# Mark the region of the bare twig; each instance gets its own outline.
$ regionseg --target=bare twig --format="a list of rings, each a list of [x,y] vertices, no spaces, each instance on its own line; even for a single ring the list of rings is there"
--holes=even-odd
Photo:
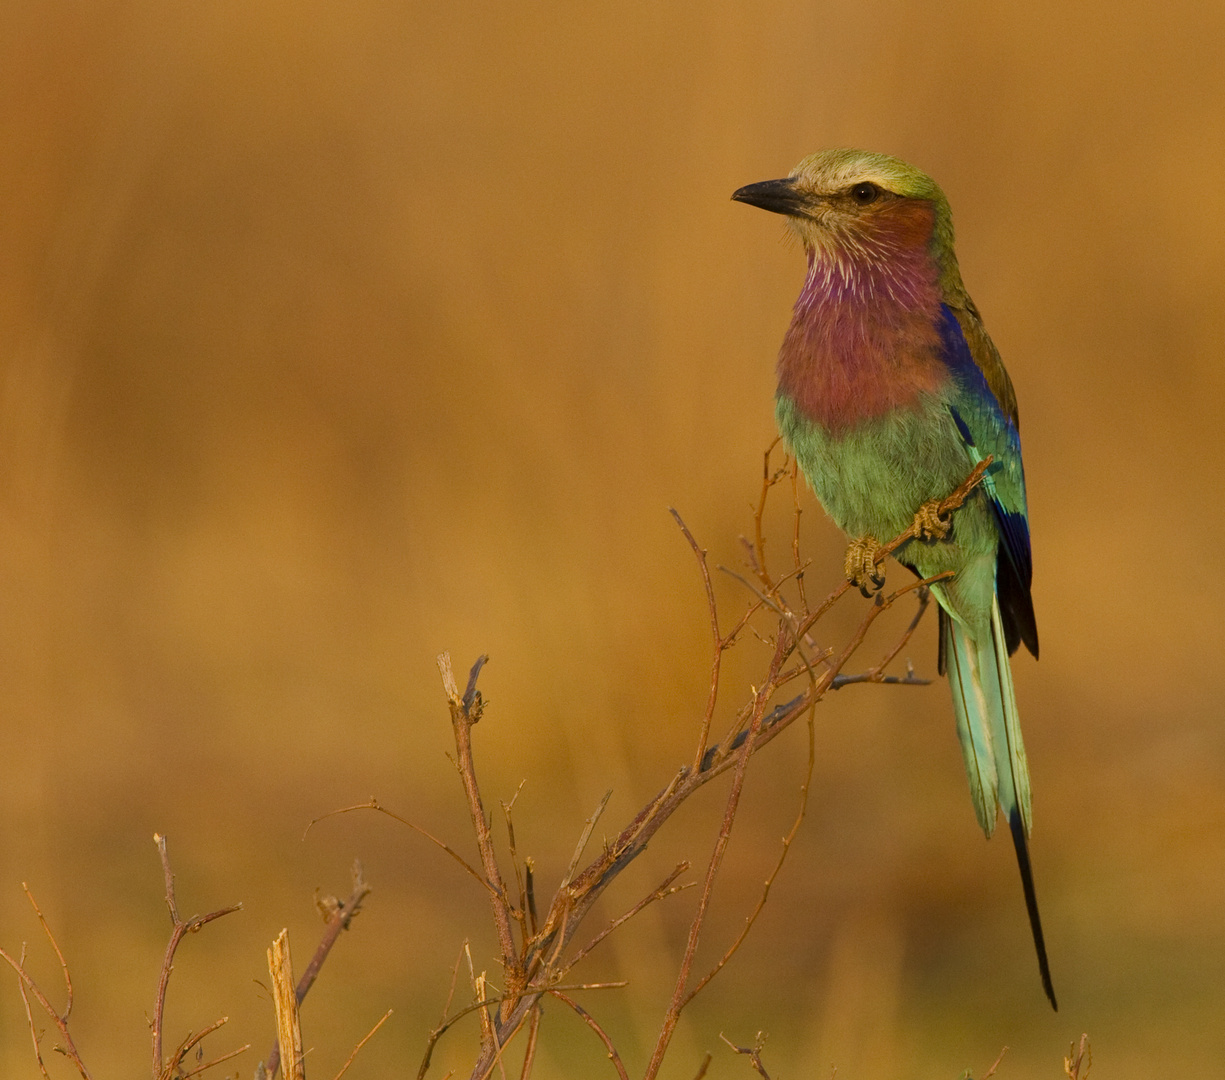
[[[675,520],[693,551],[697,560],[706,598],[711,627],[713,646],[712,666],[708,699],[699,730],[699,737],[693,767],[694,771],[698,768],[705,751],[718,694],[722,656],[726,647],[719,629],[717,609],[709,568],[706,560],[707,552],[698,543],[676,509],[669,507],[669,511]]]
[[[918,608],[908,627],[875,667],[866,672],[852,676],[837,675],[831,682],[831,689],[839,689],[843,686],[855,683],[877,683],[903,685],[929,685],[931,681],[915,677],[913,670],[909,668],[906,677],[886,676],[884,672],[910,640],[922,619],[930,603],[930,588],[923,586],[917,590],[918,600]]]
[[[40,1073],[45,1080],[51,1080],[41,1054],[40,1036],[34,1021],[28,993],[24,981],[19,979],[19,991],[23,1002],[35,1057]],[[25,957],[25,945],[23,945],[19,958],[19,964],[24,965]]]
[[[609,1059],[621,1080],[629,1080],[627,1071],[610,1038],[604,1030],[586,1010],[574,1000],[558,990],[553,988],[549,993],[572,1009],[595,1033],[604,1045]]]
[[[766,904],[773,884],[781,870],[806,815],[812,776],[815,766],[815,728],[812,710],[815,705],[809,709],[808,732],[808,756],[805,778],[801,788],[800,801],[796,816],[788,833],[784,836],[777,861],[764,882],[757,904],[746,918],[744,926],[717,962],[690,990],[685,1000],[686,1005],[723,969],[743,944]]]
[[[611,789],[606,792],[593,812],[586,820],[562,883],[563,887],[568,884],[573,877],[595,826],[604,812],[612,795]]]
[[[792,567],[782,577],[774,578],[767,565],[764,520],[767,497],[774,486],[789,475],[794,495],[798,493],[798,475],[789,461],[775,470],[767,453],[763,463],[761,494],[754,513],[754,542],[744,541],[758,586],[747,582],[755,598],[729,632],[721,629],[706,554],[678,514],[672,513],[698,563],[712,634],[711,678],[694,756],[602,849],[585,868],[580,869],[581,856],[604,804],[588,819],[574,857],[546,909],[536,912],[536,885],[530,869],[520,878],[515,854],[519,907],[513,906],[500,872],[478,786],[471,731],[484,709],[477,683],[481,662],[473,666],[462,696],[447,655],[438,659],[455,731],[458,769],[464,784],[499,942],[504,980],[502,995],[479,994],[477,1004],[444,1019],[430,1034],[419,1075],[424,1077],[437,1039],[466,1011],[482,1010],[481,1050],[470,1075],[485,1078],[501,1061],[506,1047],[529,1018],[534,1030],[528,1041],[534,1055],[541,995],[560,989],[557,982],[603,938],[652,901],[676,891],[675,875],[568,959],[564,955],[579,926],[608,886],[640,854],[671,815],[701,787],[728,771],[733,773],[721,827],[706,868],[674,990],[646,1077],[656,1077],[683,1007],[731,960],[756,920],[803,819],[809,781],[803,784],[800,808],[758,902],[739,933],[709,972],[691,984],[697,943],[734,822],[750,758],[808,712],[832,688],[863,682],[914,684],[920,682],[908,664],[905,676],[886,671],[907,644],[929,602],[926,587],[949,575],[918,581],[877,596],[841,649],[819,648],[808,635],[817,621],[851,589],[844,580],[814,608],[809,605],[801,582],[807,566],[799,553],[797,504],[791,547]],[[771,656],[764,677],[735,716],[723,740],[709,744],[719,692],[722,653],[748,628],[771,647]],[[856,676],[842,674],[878,617],[915,589],[920,590],[918,610],[909,625],[876,666]],[[987,459],[937,509],[944,515],[958,508],[985,473]],[[800,676],[807,677],[808,688],[790,701],[773,704],[781,688]],[[768,608],[779,619],[772,634],[759,635],[751,620]],[[918,534],[913,527],[880,548],[887,555]],[[513,929],[517,924],[523,941],[516,950]],[[799,593],[798,608],[784,593]],[[508,837],[514,842],[508,814]]]
[[[40,1037],[34,1023],[28,995],[32,995],[57,1029],[62,1040],[62,1046],[56,1048],[74,1064],[83,1080],[93,1080],[75,1045],[67,1024],[68,1009],[71,1005],[71,986],[66,965],[61,951],[27,887],[22,884],[32,904],[60,962],[68,990],[68,1005],[63,1012],[57,1011],[43,992],[24,968],[25,946],[21,949],[20,959],[15,959],[4,949],[0,947],[0,956],[18,975],[21,995],[24,1002],[36,1059],[43,1076],[47,1078],[47,1071],[40,1050]]]
[[[1065,1073],[1069,1080],[1087,1080],[1091,1068],[1092,1058],[1091,1049],[1087,1033],[1083,1033],[1077,1045],[1070,1045],[1068,1054],[1064,1060]]]
[[[562,976],[570,970],[599,944],[614,931],[653,902],[689,888],[696,884],[692,882],[680,885],[674,885],[676,878],[689,869],[690,864],[686,861],[677,865],[669,876],[650,894],[639,901],[627,912],[615,919],[603,930],[572,956],[561,971]]]
[[[423,1059],[419,1067],[418,1080],[422,1080],[427,1073],[431,1062],[433,1050],[442,1036],[458,1021],[475,1012],[485,1012],[492,1006],[500,1005],[509,1000],[508,995],[480,997],[478,991],[478,1000],[446,1017],[429,1034]],[[625,980],[611,982],[568,984],[554,986],[533,995],[533,1001],[529,1011],[536,1008],[542,995],[553,990],[574,991],[620,989],[628,985]],[[472,1076],[487,1076],[497,1056],[485,1061],[482,1057]],[[503,1029],[511,1033],[498,1041],[498,1045],[504,1048],[517,1031],[520,1024],[512,1028],[505,1025]]]
[[[372,1029],[360,1040],[334,1079],[340,1080],[352,1064],[359,1052],[370,1039],[376,1033],[392,1014],[392,1010],[390,1008],[376,1023]]]
[[[63,1010],[59,1015],[66,1024],[72,1011],[74,997],[73,988],[69,970],[63,954],[46,920],[26,882],[22,882],[22,888],[59,962],[66,992],[66,1002]]]
[[[528,1036],[519,1080],[530,1080],[531,1073],[534,1063],[536,1050],[538,1043],[539,1029],[543,1011],[542,1007],[539,1001],[531,1011],[528,1023]]]
[[[777,436],[763,454],[762,483],[757,506],[754,515],[754,542],[752,550],[755,571],[764,584],[770,584],[765,555],[766,539],[763,526],[766,505],[770,491],[788,472],[788,458],[784,454],[784,462],[780,468],[772,470],[770,461],[773,450],[782,439]]]
[[[187,1080],[191,1077],[200,1075],[212,1068],[236,1057],[250,1049],[251,1044],[246,1044],[208,1061],[198,1065],[192,1069],[174,1074],[174,1080]]]
[[[492,887],[470,863],[451,847],[422,827],[382,806],[375,797],[371,796],[366,802],[330,811],[317,817],[309,822],[303,838],[307,835],[312,827],[319,822],[331,817],[362,810],[371,810],[382,814],[406,826],[428,840],[442,850],[454,860],[476,881],[484,888],[492,891]]]
[[[759,1032],[753,1047],[741,1047],[728,1040],[725,1035],[720,1034],[720,1039],[738,1055],[743,1055],[748,1057],[754,1071],[764,1080],[770,1080],[769,1076],[761,1059],[761,1052],[764,1047],[764,1035]]]
[[[500,802],[506,824],[509,858],[514,871],[519,902],[512,912],[520,930],[520,940],[525,943],[533,931],[529,930],[528,923],[530,907],[528,897],[527,879],[525,879],[525,871],[521,869],[518,854],[514,829],[513,814],[514,806],[526,782],[524,779],[509,802]]]
[[[807,564],[802,562],[800,552],[800,526],[802,511],[799,482],[800,471],[798,461],[792,459],[790,471],[794,512],[793,513],[793,525],[792,548],[796,584],[800,599],[800,608],[806,610],[808,606],[804,581],[804,571]]]
[[[324,906],[327,913],[325,928],[315,952],[298,982],[295,992],[296,1002],[301,1005],[318,976],[322,966],[341,933],[349,928],[352,921],[361,910],[365,900],[372,890],[364,878],[361,862],[355,860],[352,872],[353,887],[349,897],[343,901],[333,898]],[[271,1080],[276,1076],[281,1060],[280,1038],[266,1057],[264,1066],[267,1080]]]
[[[162,1046],[165,1000],[176,951],[183,937],[189,933],[195,933],[210,922],[242,909],[242,905],[238,904],[185,920],[180,917],[175,896],[174,877],[169,862],[165,837],[155,833],[154,840],[158,850],[163,870],[165,889],[165,899],[172,923],[172,933],[165,952],[160,972],[154,1011],[151,1026],[153,1080],[160,1080],[165,1070],[162,1054]]]
[[[197,1075],[218,1064],[237,1056],[250,1048],[250,1043],[228,1052],[209,1062],[199,1065],[189,1072],[184,1072],[182,1065],[188,1054],[201,1043],[204,1038],[228,1023],[228,1018],[223,1017],[197,1033],[189,1033],[167,1060],[160,1076],[159,1080],[183,1080],[185,1076]],[[198,1051],[198,1058],[203,1053]]]
[[[457,764],[464,787],[475,832],[485,878],[491,887],[490,900],[508,988],[518,989],[520,964],[513,937],[511,909],[495,853],[489,824],[485,814],[473,761],[471,745],[471,727],[479,721],[483,706],[481,695],[476,689],[477,676],[488,657],[478,657],[471,670],[466,691],[462,698],[458,694],[448,653],[443,653],[437,659],[449,700],[457,753]]]
[[[1006,1044],[1001,1050],[998,1056],[983,1076],[982,1080],[990,1080],[995,1074],[1004,1057],[1010,1048]]]
[[[760,732],[771,690],[764,696],[761,690],[756,694],[748,736],[738,757],[731,787],[726,803],[723,823],[708,865],[673,994],[651,1059],[645,1073],[645,1080],[655,1080],[683,1009],[691,997],[685,992],[696,952],[700,932],[713,889],[714,882],[722,863],[738,807],[748,763],[753,750],[756,737]],[[786,640],[780,633],[770,668],[770,677],[776,677],[786,656]]]

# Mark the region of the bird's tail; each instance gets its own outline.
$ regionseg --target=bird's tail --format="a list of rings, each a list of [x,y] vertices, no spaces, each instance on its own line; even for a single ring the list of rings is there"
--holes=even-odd
[[[998,600],[993,600],[989,634],[974,638],[967,627],[950,617],[942,620],[945,635],[944,650],[960,741],[978,820],[986,835],[992,835],[998,806],[1008,820],[1014,844],[1043,985],[1051,1004],[1057,1009],[1044,942],[1027,844],[1031,821],[1031,801],[1029,777]]]

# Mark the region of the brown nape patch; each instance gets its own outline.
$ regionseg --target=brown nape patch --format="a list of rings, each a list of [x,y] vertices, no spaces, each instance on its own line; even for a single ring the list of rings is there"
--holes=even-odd
[[[935,218],[934,204],[929,200],[895,196],[863,208],[870,213],[864,215],[871,221],[871,228],[878,236],[889,241],[890,247],[924,249],[931,239]]]

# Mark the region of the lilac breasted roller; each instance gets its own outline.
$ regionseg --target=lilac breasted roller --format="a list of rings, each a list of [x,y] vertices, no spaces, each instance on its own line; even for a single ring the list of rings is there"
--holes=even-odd
[[[875,556],[879,546],[919,522],[923,531],[894,552],[895,559],[924,579],[951,571],[953,576],[931,586],[939,607],[939,670],[949,678],[958,733],[978,822],[989,837],[1001,810],[1013,837],[1043,988],[1056,1009],[1027,844],[1031,821],[1030,783],[1008,659],[1022,643],[1037,658],[1038,640],[1031,594],[1032,565],[1016,400],[1011,381],[960,278],[948,201],[931,177],[892,156],[837,148],[806,157],[786,178],[747,185],[731,197],[782,215],[807,252],[808,271],[778,357],[776,415],[780,431],[828,514],[851,538],[846,573],[865,593],[884,584]],[[946,522],[933,511],[989,455],[993,458],[982,483]]]

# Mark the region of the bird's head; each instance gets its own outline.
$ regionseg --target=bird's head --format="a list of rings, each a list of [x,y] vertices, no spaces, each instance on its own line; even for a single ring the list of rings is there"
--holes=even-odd
[[[906,254],[929,253],[944,270],[957,274],[953,254],[953,229],[948,202],[940,188],[927,174],[895,157],[856,149],[828,149],[804,158],[786,178],[747,185],[734,192],[732,198],[785,216],[792,231],[817,259],[839,262],[888,262]]]

